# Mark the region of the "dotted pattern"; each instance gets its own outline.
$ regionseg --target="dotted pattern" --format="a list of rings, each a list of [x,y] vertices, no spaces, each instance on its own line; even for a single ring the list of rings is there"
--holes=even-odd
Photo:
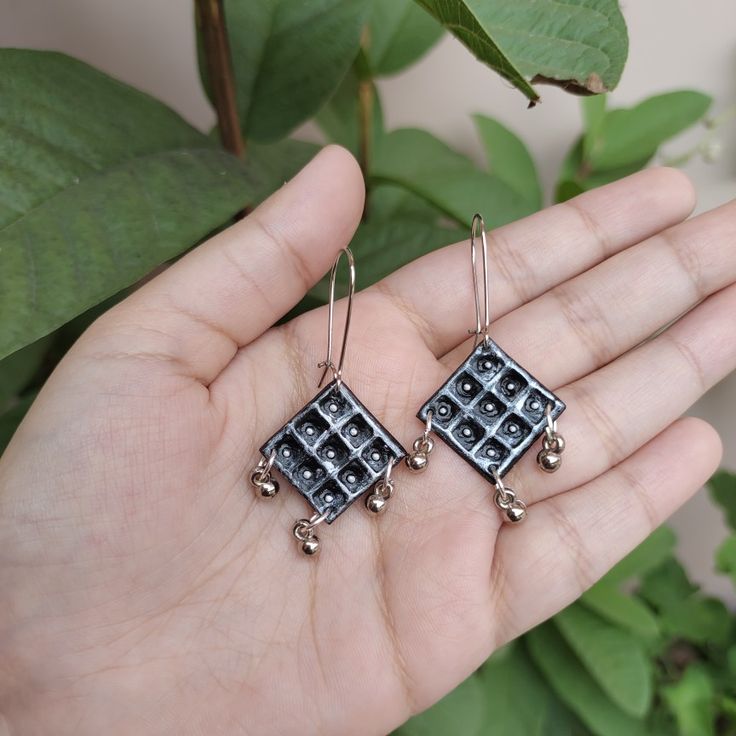
[[[406,454],[403,448],[357,398],[343,381],[339,386],[334,380],[265,443],[260,451],[266,459],[276,450],[274,465],[320,514],[328,510],[327,523],[331,523],[363,493],[384,475],[387,465],[401,460]]]
[[[500,476],[504,476],[544,431],[546,425],[545,410],[548,403],[553,404],[552,416],[555,420],[565,409],[565,404],[490,340],[488,345],[480,343],[438,391],[422,407],[416,416],[426,422],[428,411],[432,410],[432,430],[458,454],[486,478],[493,481],[492,468],[496,469]]]

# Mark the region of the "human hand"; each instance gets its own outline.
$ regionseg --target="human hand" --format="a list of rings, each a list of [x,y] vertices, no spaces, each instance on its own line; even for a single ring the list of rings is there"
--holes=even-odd
[[[562,469],[553,476],[538,472],[531,451],[507,477],[530,508],[524,525],[504,527],[487,482],[439,441],[426,474],[415,476],[396,468],[397,489],[386,515],[373,519],[357,505],[321,534],[325,550],[317,561],[300,556],[289,531],[295,519],[310,514],[299,494],[286,487],[272,503],[257,498],[246,481],[262,443],[315,394],[325,339],[325,308],[271,328],[328,269],[359,223],[364,187],[355,161],[332,146],[251,215],[191,253],[95,322],[58,366],[0,461],[0,706],[9,734],[44,734],[384,734],[455,686],[497,647],[565,607],[699,488],[719,463],[720,445],[716,432],[700,420],[677,417],[736,364],[733,315],[736,311],[736,207],[731,204],[682,224],[693,205],[693,190],[681,172],[651,169],[500,229],[490,236],[493,338],[569,405],[559,424],[568,442]],[[344,380],[405,447],[422,431],[414,412],[468,353],[473,310],[467,241],[427,255],[356,296]],[[640,343],[689,309],[688,314],[650,342]]]

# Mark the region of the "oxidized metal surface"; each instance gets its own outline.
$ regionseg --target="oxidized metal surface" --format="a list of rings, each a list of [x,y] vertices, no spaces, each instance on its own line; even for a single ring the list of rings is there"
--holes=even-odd
[[[552,405],[551,415],[554,420],[565,410],[565,404],[497,346],[490,339],[487,345],[481,342],[438,391],[422,406],[417,415],[421,420],[426,420],[428,411],[432,410],[432,430],[475,469],[493,482],[492,467],[503,477],[543,432],[546,425],[545,409],[548,403]]]
[[[396,463],[406,455],[404,449],[366,408],[342,381],[339,386],[334,380],[261,447],[261,452],[267,459],[275,449],[274,465],[305,498],[316,511],[322,513],[328,510],[327,523],[331,523],[354,501],[384,475],[388,463]]]

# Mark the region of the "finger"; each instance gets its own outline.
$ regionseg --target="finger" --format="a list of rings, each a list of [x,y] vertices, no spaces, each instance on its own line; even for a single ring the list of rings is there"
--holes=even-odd
[[[532,453],[528,453],[510,475],[509,480],[528,502],[534,502],[583,483],[616,465],[661,431],[690,407],[702,394],[736,367],[736,344],[733,339],[736,304],[736,284],[711,297],[658,337],[585,378],[566,387],[559,392],[568,408],[559,421],[559,428],[566,441],[562,467],[558,472],[541,478]]]
[[[588,484],[533,506],[526,521],[519,527],[503,528],[499,534],[495,552],[492,583],[495,609],[501,612],[501,643],[545,620],[574,600],[695,493],[718,467],[722,451],[720,439],[714,429],[700,419],[686,418],[677,422],[624,462]]]
[[[489,263],[491,286],[491,307],[495,319],[620,251],[686,218],[694,206],[694,193],[690,181],[678,170],[662,168],[644,171],[495,230],[489,236]],[[473,323],[474,305],[468,245],[466,241],[434,252],[408,265],[375,286],[384,293],[419,326],[428,345],[437,357],[443,355],[464,339]]]
[[[662,232],[618,254],[586,272],[552,289],[536,299],[506,315],[493,324],[491,334],[496,341],[547,385],[563,385],[589,373],[638,344],[703,299],[736,280],[736,249],[726,245],[736,240],[736,201]],[[451,352],[442,362],[449,367],[455,367],[470,350],[466,343]]]
[[[97,328],[114,326],[135,336],[135,349],[167,358],[189,375],[208,385],[230,361],[239,347],[248,344],[287,312],[330,267],[338,250],[349,242],[361,216],[364,194],[362,175],[353,157],[341,147],[327,146],[297,175],[243,220],[196,249],[111,311]]]

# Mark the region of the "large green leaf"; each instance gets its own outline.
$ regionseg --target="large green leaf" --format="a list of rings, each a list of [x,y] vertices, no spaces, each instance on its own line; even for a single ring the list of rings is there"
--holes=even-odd
[[[660,620],[663,631],[672,636],[683,638],[695,643],[704,645],[723,646],[729,642],[734,626],[734,619],[725,604],[719,599],[694,595],[677,604],[663,610],[660,615]]]
[[[483,666],[477,676],[484,692],[486,712],[485,736],[571,736],[576,720],[559,700],[530,660],[526,649],[520,640],[496,652]],[[523,707],[519,697],[523,692],[523,701],[533,704],[532,707]]]
[[[399,184],[425,199],[460,224],[468,226],[475,211],[483,214],[487,225],[493,228],[532,213],[534,209],[523,197],[499,177],[479,169],[469,160],[426,131],[415,129],[400,129],[384,135],[376,147],[371,174],[375,181]]]
[[[600,686],[617,705],[632,716],[641,717],[649,710],[652,694],[652,674],[650,664],[641,642],[627,631],[611,624],[576,602],[561,612],[553,619],[565,640]]]
[[[619,626],[646,640],[654,640],[660,632],[657,620],[649,607],[633,595],[624,593],[613,585],[603,584],[599,582],[582,595],[580,602],[606,620],[614,625]]]
[[[693,585],[681,564],[673,558],[669,558],[655,568],[647,572],[642,578],[637,591],[640,596],[656,609],[660,611],[679,606],[685,600],[698,590],[697,586]]]
[[[18,426],[34,401],[37,393],[34,391],[18,399],[8,408],[0,414],[0,456],[9,443]]]
[[[365,0],[311,0],[304,2],[289,0],[225,0],[224,4],[236,84],[236,94],[241,127],[245,138],[261,141],[274,141],[284,137],[299,124],[316,113],[337,87],[353,61],[359,48],[361,31],[371,5]],[[206,71],[200,60],[201,72],[206,84]]]
[[[523,141],[510,130],[494,119],[479,114],[474,116],[475,124],[484,147],[490,171],[505,182],[526,200],[534,210],[542,207],[542,190],[535,164]]]
[[[596,736],[644,736],[645,732],[643,722],[627,714],[613,703],[586,670],[554,626],[549,622],[538,627],[527,634],[526,639],[532,659],[543,673],[549,685],[557,694]]]
[[[356,156],[359,152],[359,137],[360,133],[359,118],[359,86],[361,82],[355,69],[353,67],[346,75],[330,99],[316,115],[315,120],[330,141],[341,145],[349,149]],[[380,99],[374,86],[369,79],[362,83],[371,85],[371,127],[369,144],[372,150],[378,137],[383,134],[383,115]]]
[[[190,126],[171,110],[154,99],[111,78],[82,62],[58,53],[16,49],[0,49],[0,212],[0,229],[8,225],[60,191],[77,184],[81,179],[131,158],[170,149],[214,146],[208,138]]]
[[[609,571],[602,580],[609,584],[617,584],[641,576],[660,565],[671,556],[676,540],[674,532],[668,526],[661,526],[656,530]]]
[[[720,470],[714,474],[708,483],[713,500],[720,505],[726,514],[726,520],[731,529],[736,530],[736,474],[724,470]]]
[[[382,76],[396,73],[414,62],[431,48],[440,39],[444,28],[430,15],[418,7],[414,0],[373,0],[373,6],[369,19],[367,39],[365,46],[370,68],[374,76]]]
[[[484,693],[476,677],[472,676],[432,707],[411,719],[395,732],[395,736],[446,736],[451,733],[465,736],[479,736],[484,733],[483,727],[485,714]]]
[[[679,736],[715,736],[715,695],[713,683],[704,668],[697,666],[691,666],[684,673],[679,681],[671,685],[665,686],[662,691],[664,699],[677,721]]]
[[[663,143],[702,119],[713,101],[708,95],[695,91],[681,90],[650,97],[632,108],[616,109],[606,113],[587,152],[586,159],[593,170],[608,170],[627,166],[652,156]]]
[[[614,88],[619,81],[628,50],[626,27],[617,0],[570,0],[565,3],[551,3],[527,0],[416,0],[446,26],[472,53],[519,89],[533,102],[540,97],[527,80],[555,83],[568,90],[586,93],[601,93]]]
[[[173,257],[231,216],[259,185],[244,172],[242,163],[225,152],[208,149],[153,154],[132,159],[104,172],[93,174],[35,207],[31,213],[0,230],[0,313],[4,314],[0,329],[0,356],[4,356],[42,336],[113,293],[141,278],[156,265]]]

